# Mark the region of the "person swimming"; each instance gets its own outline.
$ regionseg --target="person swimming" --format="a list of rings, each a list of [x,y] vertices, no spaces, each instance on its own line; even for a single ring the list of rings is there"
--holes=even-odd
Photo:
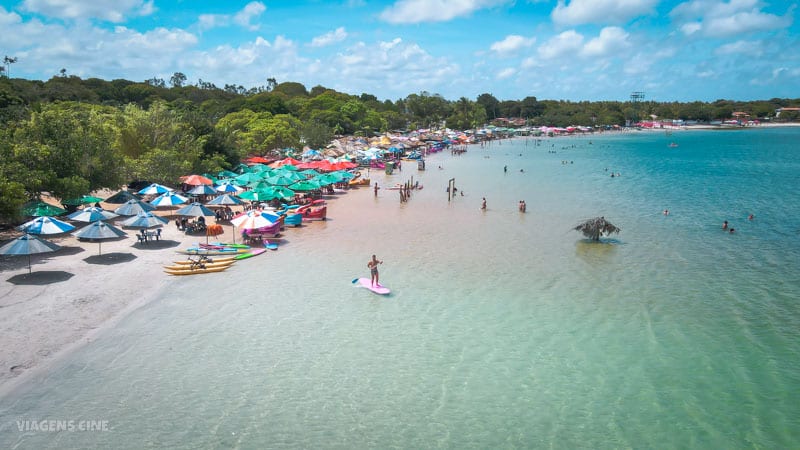
[[[729,229],[728,228],[728,222],[729,221],[725,220],[722,225],[722,229],[725,230]]]

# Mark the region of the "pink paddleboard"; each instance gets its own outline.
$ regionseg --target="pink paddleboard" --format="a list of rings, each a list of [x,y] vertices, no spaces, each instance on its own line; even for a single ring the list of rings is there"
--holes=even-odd
[[[377,294],[386,295],[390,293],[390,289],[380,284],[373,286],[370,279],[364,278],[360,278],[354,281],[354,283],[357,282],[363,287]]]

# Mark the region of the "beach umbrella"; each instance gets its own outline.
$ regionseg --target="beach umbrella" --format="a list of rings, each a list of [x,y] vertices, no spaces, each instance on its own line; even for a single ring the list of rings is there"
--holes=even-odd
[[[272,226],[275,222],[272,221],[260,211],[249,211],[234,217],[231,221],[232,224],[243,229],[257,229]]]
[[[143,195],[148,195],[163,194],[174,191],[172,189],[167,187],[156,183],[152,183],[152,184],[144,188],[137,193]]]
[[[205,184],[196,185],[196,186],[187,192],[190,194],[195,195],[212,195],[218,192],[210,185]]]
[[[350,172],[344,171],[346,170],[338,170],[333,172],[329,174],[335,175],[339,177],[343,180],[349,180],[353,178],[355,178],[356,175]]]
[[[326,174],[320,175],[309,180],[310,181],[315,182],[321,185],[321,186],[325,186],[337,183],[341,181],[341,178],[336,176],[332,172]]]
[[[255,173],[248,172],[234,178],[233,181],[236,185],[243,186],[249,183],[254,182],[258,182],[262,180],[261,176]]]
[[[154,211],[156,208],[150,204],[142,201],[138,199],[132,199],[127,201],[119,207],[114,211],[117,214],[125,216],[133,216],[143,212]]]
[[[84,195],[79,198],[75,198],[62,201],[62,205],[68,205],[73,206],[98,203],[104,200],[98,197],[92,196]]]
[[[243,189],[229,182],[224,182],[214,188],[218,192],[230,193],[234,193],[241,192]]]
[[[95,221],[111,219],[118,217],[118,214],[104,210],[98,207],[88,207],[75,212],[66,217],[70,219],[83,222],[95,222]]]
[[[30,255],[34,254],[52,252],[60,249],[60,246],[48,241],[43,240],[27,233],[19,237],[0,247],[0,254],[5,255],[27,255],[29,263],[29,273],[31,273],[31,259]]]
[[[83,239],[94,239],[98,240],[99,248],[98,246],[99,254],[101,254],[101,241],[105,239],[110,239],[125,236],[125,232],[100,220],[91,223],[77,232],[73,233],[73,236]]]
[[[172,206],[182,204],[187,202],[189,199],[179,194],[170,192],[166,192],[157,197],[150,202],[151,205],[156,207],[165,206]]]
[[[141,212],[121,222],[122,226],[133,228],[150,228],[162,226],[168,223],[168,220],[156,215],[148,211],[146,212]]]
[[[301,181],[292,184],[289,188],[295,191],[307,191],[316,190],[322,187],[317,183],[311,180],[305,180]]]
[[[286,186],[290,185],[294,183],[299,180],[294,179],[281,174],[266,178],[265,181],[271,185]]]
[[[213,199],[206,204],[209,205],[216,205],[214,206],[223,205],[236,205],[243,204],[243,201],[236,197],[234,197],[228,194],[225,194],[218,196]]]
[[[196,217],[203,216],[216,216],[215,212],[198,202],[195,202],[190,204],[183,207],[174,213],[177,215],[186,216],[192,216]]]
[[[302,162],[300,161],[290,157],[288,157],[281,160],[277,161],[276,161],[270,164],[270,167],[274,168],[283,167],[290,165],[296,166]]]
[[[314,169],[307,169],[296,173],[301,174],[309,178],[312,178],[318,175],[320,175],[320,172],[319,172]]]
[[[58,234],[68,232],[74,230],[75,226],[57,219],[47,216],[42,216],[34,219],[19,226],[18,229],[30,234]]]
[[[41,201],[32,201],[23,205],[21,211],[24,216],[32,217],[47,216],[57,216],[66,213],[66,210],[57,206]]]
[[[203,176],[199,175],[190,175],[185,177],[181,177],[181,181],[185,184],[192,185],[209,185],[213,184],[213,180]]]
[[[138,200],[138,198],[132,193],[126,190],[120,190],[120,191],[111,196],[104,201],[107,203],[118,204],[122,204],[130,200]]]
[[[234,172],[226,170],[222,170],[224,171],[221,171],[216,175],[220,178],[231,178],[237,176],[238,174]]]
[[[293,190],[283,186],[274,186],[269,189],[273,192],[276,197],[274,198],[288,199],[292,199],[296,195]]]
[[[252,201],[266,201],[275,198],[268,193],[251,190],[248,190],[236,195],[241,199]]]

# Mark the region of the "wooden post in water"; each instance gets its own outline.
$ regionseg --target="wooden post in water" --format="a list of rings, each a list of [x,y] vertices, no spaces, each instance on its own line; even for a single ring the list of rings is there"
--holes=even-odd
[[[454,178],[452,178],[449,180],[448,187],[448,202],[450,202],[454,194],[453,195],[454,189]]]

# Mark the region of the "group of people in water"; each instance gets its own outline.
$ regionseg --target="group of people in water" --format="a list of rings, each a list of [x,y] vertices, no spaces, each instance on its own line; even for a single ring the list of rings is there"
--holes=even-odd
[[[727,220],[724,220],[722,225],[722,229],[723,231],[727,231],[731,234],[735,233],[735,228],[731,227],[729,227],[729,224]],[[748,216],[748,220],[754,220],[754,216],[755,215],[751,214]]]

